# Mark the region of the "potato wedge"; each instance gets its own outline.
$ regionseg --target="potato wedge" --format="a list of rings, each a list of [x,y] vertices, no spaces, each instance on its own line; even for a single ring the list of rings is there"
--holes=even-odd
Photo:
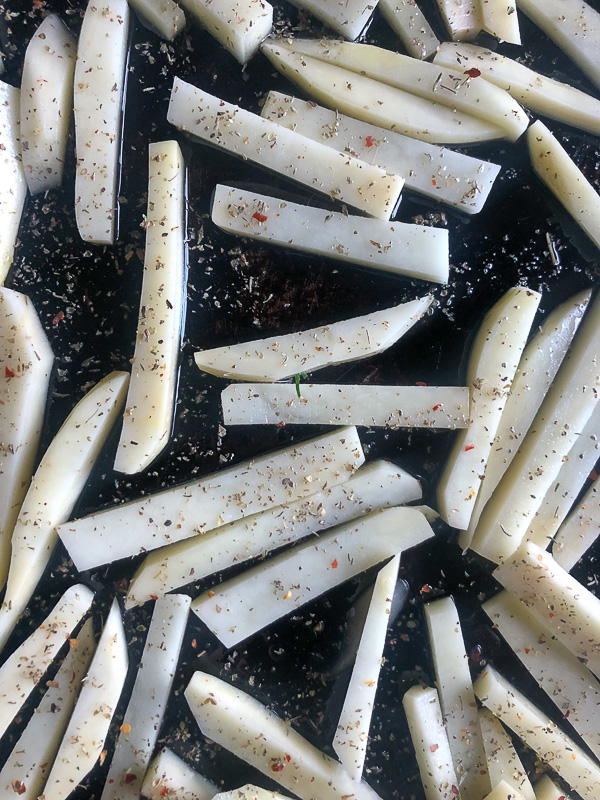
[[[566,570],[570,571],[598,537],[600,529],[600,479],[597,478],[584,496],[582,500],[569,516],[564,524],[557,533],[552,550],[553,555],[557,563]]]
[[[571,799],[558,784],[553,781],[548,775],[543,775],[536,784],[535,789],[535,794],[536,800],[571,800]]]
[[[162,800],[165,796],[173,800],[211,800],[219,792],[218,787],[196,772],[170,750],[164,748],[151,763],[142,786],[142,795],[150,800]]]
[[[184,29],[186,22],[185,14],[178,4],[172,0],[128,0],[129,4],[133,7],[143,25],[162,38],[172,42]]]
[[[0,240],[0,284],[3,285],[12,263],[27,190],[25,175],[23,170],[20,125],[20,90],[6,83],[0,81]]]
[[[180,0],[190,17],[198,22],[204,28],[244,66],[257,51],[262,41],[271,31],[273,19],[273,6],[265,0],[233,0],[229,3],[224,0]]]
[[[415,0],[379,0],[378,8],[390,26],[398,36],[402,44],[410,56],[422,59],[426,59],[435,53],[440,43],[429,23]]]
[[[459,41],[467,40],[475,38],[481,30],[483,26],[483,21],[481,15],[481,8],[479,0],[437,0],[437,4],[441,15],[447,30],[452,40]]]
[[[478,0],[480,7],[482,29],[501,41],[517,45],[521,45],[521,40],[518,16],[515,0]]]
[[[534,790],[510,737],[500,721],[487,708],[480,708],[479,717],[491,785],[496,786],[505,781],[527,800],[536,800]]]

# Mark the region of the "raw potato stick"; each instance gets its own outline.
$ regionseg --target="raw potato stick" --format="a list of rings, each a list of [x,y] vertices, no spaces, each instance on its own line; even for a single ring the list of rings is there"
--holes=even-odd
[[[469,392],[467,387],[378,386],[326,384],[260,384],[232,384],[221,393],[224,425],[259,424],[299,424],[379,426],[395,429],[401,427],[466,428],[469,421]]]
[[[354,207],[370,216],[386,220],[391,217],[398,202],[404,182],[403,177],[388,174],[382,170],[345,154],[333,152],[329,148],[255,114],[223,101],[177,78],[173,84],[167,117],[171,124],[195,138],[222,149],[297,182],[314,191],[320,192],[338,201]]]
[[[513,785],[503,779],[485,798],[485,800],[526,800],[524,795],[513,787]]]
[[[344,115],[316,104],[276,92],[270,91],[261,112],[263,116],[341,152],[348,152],[368,163],[375,163],[388,172],[405,176],[405,187],[430,199],[459,209],[466,214],[476,214],[483,208],[500,168],[499,166],[449,149],[426,143]]]
[[[274,336],[245,343],[195,352],[195,363],[201,370],[220,377],[250,381],[273,382],[291,377],[302,372],[312,372],[322,367],[336,365],[369,357],[384,351],[400,339],[426,312],[433,300],[430,295],[417,300],[348,320],[283,336]]]
[[[414,686],[405,693],[402,702],[406,715],[426,800],[457,800],[460,796],[458,788],[459,782],[453,765],[447,733],[443,722],[439,699],[436,689],[418,686]]]
[[[263,241],[341,261],[439,283],[447,283],[449,270],[448,231],[443,229],[347,215],[281,200],[270,196],[242,190],[219,184],[214,193],[211,212],[212,220],[219,228],[233,234]]]
[[[214,800],[288,800],[288,796],[285,796],[278,793],[269,791],[255,785],[247,784],[235,790],[220,793],[215,796]]]
[[[94,594],[81,583],[67,589],[56,605],[43,622],[6,660],[0,668],[0,736],[4,734],[18,712],[68,639],[70,634],[90,607]]]
[[[258,512],[308,496],[345,482],[365,460],[356,428],[348,427],[310,439],[161,492],[59,526],[58,533],[80,571],[112,561],[135,555],[203,533]]]
[[[0,773],[0,790],[8,798],[13,791],[22,800],[36,800],[42,792],[46,777],[54,760],[95,648],[92,619],[88,619],[75,639],[70,640],[70,649],[20,737]]]
[[[143,471],[154,461],[168,443],[176,398],[179,358],[186,299],[185,230],[185,166],[179,145],[174,140],[150,144],[147,215],[144,223],[146,231],[144,266],[135,349],[121,435],[114,466],[115,471],[131,474]]]
[[[416,0],[380,0],[378,7],[387,22],[397,35],[410,56],[417,58],[426,59],[435,53],[440,43],[425,16],[417,4]]]
[[[163,720],[176,671],[187,620],[191,599],[184,595],[169,595],[158,599],[154,607],[150,624],[135,683],[125,712],[101,798],[101,800],[138,800],[140,791]]]
[[[372,715],[374,707],[387,631],[400,562],[400,555],[396,555],[379,572],[376,579],[354,665],[333,742],[333,747],[339,759],[353,778],[358,781],[362,777],[368,742]]]
[[[25,56],[21,86],[20,108],[23,169],[30,193],[35,194],[61,186],[73,100],[73,85],[76,51],[76,41],[57,14],[51,14],[44,19],[29,43]]]
[[[446,597],[425,604],[424,608],[426,617],[440,703],[455,771],[459,781],[460,793],[462,800],[479,800],[487,794],[491,788],[482,734],[458,612],[451,597]]]
[[[171,800],[211,800],[218,792],[218,787],[196,772],[170,750],[164,748],[152,762],[146,774],[141,790],[142,795],[150,800],[162,800],[165,796]]]
[[[554,770],[585,800],[595,800],[600,784],[600,767],[573,741],[567,736],[546,716],[492,668],[488,665],[474,684],[475,692],[480,701],[520,738],[529,747],[533,749],[539,758]]]
[[[74,79],[74,105],[77,164],[75,184],[75,211],[78,228],[83,241],[98,244],[113,244],[116,236],[118,213],[117,195],[119,182],[122,120],[128,51],[129,9],[127,0],[103,0],[103,4],[91,2],[87,5],[80,33]]]
[[[482,29],[483,23],[481,16],[481,8],[479,0],[437,0],[438,7],[449,34],[454,41],[461,41],[475,38]]]
[[[47,449],[35,473],[19,514],[11,540],[11,556],[6,591],[0,611],[0,650],[4,647],[21,614],[25,609],[43,573],[58,540],[56,526],[68,520],[124,403],[129,377],[126,372],[113,372],[97,384],[76,404]]]
[[[521,45],[521,39],[516,4],[515,0],[478,0],[480,7],[482,29],[489,33],[499,40],[517,45]]]
[[[293,0],[294,4],[299,8],[308,12],[338,34],[350,40],[356,40],[366,27],[379,0]]]
[[[162,38],[171,41],[184,30],[186,19],[183,10],[172,0],[128,0],[138,15],[142,24]]]
[[[277,548],[343,523],[377,509],[400,505],[420,499],[422,494],[419,482],[403,470],[388,462],[374,461],[362,467],[345,483],[327,488],[321,492],[251,516],[199,536],[154,551],[146,557],[132,578],[125,604],[127,608],[141,604],[175,589],[257,556],[264,556]]]
[[[110,724],[122,691],[128,668],[128,659],[126,641],[118,603],[115,598],[107,618],[91,664],[44,790],[44,800],[65,800],[71,793],[75,785],[80,783],[95,765],[102,752]]]
[[[341,764],[318,750],[293,729],[290,723],[275,714],[249,695],[217,678],[199,671],[194,674],[184,694],[202,733],[209,739],[232,752],[302,800],[340,800],[350,797],[354,800],[378,800],[378,796],[365,781],[353,781]]]
[[[487,708],[483,708],[478,711],[491,786],[498,786],[503,780],[509,784],[527,800],[537,800],[530,781],[509,735],[499,720]]]
[[[600,478],[597,478],[585,495],[581,502],[571,514],[557,533],[552,550],[553,555],[557,563],[567,571],[570,571],[589,548],[596,540],[600,534]]]
[[[467,380],[471,395],[470,417],[472,424],[458,435],[439,482],[437,492],[439,511],[447,523],[463,531],[468,528],[501,418],[511,387],[541,296],[525,287],[515,287],[507,292],[487,313],[478,331],[469,356]]]
[[[257,51],[261,42],[271,31],[273,19],[273,6],[264,0],[179,0],[192,18],[196,19],[207,31],[241,63],[245,65]]]
[[[191,608],[228,649],[284,616],[293,613],[303,605],[347,580],[401,552],[423,542],[434,534],[422,513],[407,507],[379,510],[323,533],[316,541],[309,540],[217,586],[197,598]]]
[[[572,800],[548,775],[543,775],[540,780],[536,783],[535,790],[535,796],[536,800]]]
[[[27,190],[25,175],[23,170],[20,125],[20,90],[0,80],[0,284],[3,285],[13,260],[15,246]]]

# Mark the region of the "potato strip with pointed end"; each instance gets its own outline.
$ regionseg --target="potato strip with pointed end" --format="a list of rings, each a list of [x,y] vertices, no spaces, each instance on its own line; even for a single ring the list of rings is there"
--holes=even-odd
[[[90,607],[94,594],[86,587],[80,584],[67,589],[54,608],[42,623],[9,657],[0,668],[0,736],[4,734],[18,712],[68,639],[70,634]]]
[[[380,0],[378,6],[380,11],[390,26],[397,35],[410,56],[422,59],[426,59],[435,53],[440,43],[429,23],[415,0]]]
[[[0,283],[3,285],[13,260],[13,255],[27,191],[27,187],[21,159],[22,155],[19,112],[20,106],[20,90],[0,80]]]
[[[516,5],[516,0],[478,0],[480,7],[482,29],[501,41],[517,45],[521,45],[521,39],[519,23]]]
[[[404,177],[388,174],[383,170],[346,154],[338,153],[323,145],[257,115],[221,100],[177,78],[173,84],[167,118],[172,125],[197,139],[277,173],[342,203],[346,203],[370,216],[386,220],[391,217],[398,202],[404,182]]]
[[[559,370],[514,459],[498,484],[482,513],[470,548],[498,564],[511,556],[519,546],[546,493],[553,484],[563,463],[597,406],[600,389],[600,301],[596,298],[588,308],[570,349]]]
[[[61,186],[73,101],[73,85],[76,51],[76,41],[57,14],[51,14],[44,19],[29,44],[24,59],[20,101],[21,133],[24,175],[31,195]]]
[[[378,0],[342,0],[292,0],[295,5],[302,10],[306,11],[318,19],[326,26],[347,39],[353,40],[357,39],[367,26],[375,8],[378,4]]]
[[[396,555],[377,575],[351,677],[333,741],[333,747],[338,757],[349,773],[356,780],[360,780],[362,776],[379,677],[394,593],[398,575],[400,556]]]
[[[312,534],[319,534],[325,530],[377,509],[400,505],[420,499],[422,494],[419,482],[399,467],[384,461],[374,461],[362,467],[345,483],[327,488],[321,492],[243,519],[199,536],[157,550],[147,556],[135,573],[130,583],[125,608],[141,604],[189,583],[257,556],[264,556],[273,550]]]
[[[414,686],[405,693],[402,701],[417,761],[426,800],[455,800],[460,797],[458,788],[459,784],[452,760],[448,737],[443,721],[439,699],[436,689]]]
[[[19,617],[25,609],[46,566],[58,539],[56,526],[68,520],[96,461],[123,407],[129,376],[123,372],[113,372],[91,389],[76,405],[55,436],[39,464],[21,508],[13,533],[11,543],[12,549],[6,591],[0,612],[0,649],[3,648]]]
[[[291,334],[266,338],[245,343],[195,352],[195,363],[201,370],[220,377],[249,381],[274,382],[304,372],[312,372],[323,367],[336,365],[366,358],[384,351],[398,341],[426,312],[433,300],[430,295],[414,301],[340,322]]]
[[[600,535],[600,477],[596,479],[581,501],[573,511],[558,532],[552,549],[552,553],[557,563],[569,572]]]
[[[478,711],[491,786],[497,786],[504,780],[526,800],[537,800],[530,781],[509,735],[499,720],[487,708],[483,708]]]
[[[164,748],[152,762],[146,774],[141,790],[142,796],[151,800],[163,800],[166,796],[170,800],[212,800],[218,793],[218,787],[196,772],[170,750]]]
[[[571,798],[564,792],[560,786],[556,783],[547,775],[543,775],[535,786],[535,800],[571,800]]]
[[[192,609],[228,649],[282,617],[295,612],[301,606],[349,579],[399,553],[425,541],[434,535],[424,515],[414,509],[397,507],[377,511],[335,528],[319,536],[317,540],[309,540],[215,587],[199,597],[192,603]]]
[[[512,383],[509,396],[506,402],[496,433],[485,471],[485,477],[476,498],[468,529],[459,535],[459,545],[466,550],[471,542],[482,512],[502,477],[512,462],[520,445],[544,399],[569,348],[590,300],[591,290],[578,294],[555,308],[545,319],[524,350]]]
[[[183,10],[172,0],[128,0],[130,5],[137,13],[142,24],[162,38],[168,41],[174,40],[183,30],[186,24],[186,19]]]
[[[67,726],[68,722],[94,651],[93,621],[89,618],[75,639],[70,640],[70,649],[27,725],[13,749],[0,774],[0,791],[9,797],[15,792],[23,800],[36,800],[42,792],[44,784]]]
[[[342,800],[349,797],[353,800],[378,800],[378,795],[365,781],[353,781],[342,765],[317,749],[296,732],[291,725],[249,695],[217,678],[201,672],[195,672],[185,691],[185,696],[202,733],[209,739],[227,749],[302,800]]]
[[[471,350],[467,372],[467,381],[470,391],[470,427],[460,433],[456,440],[439,482],[437,492],[439,511],[447,523],[462,530],[468,528],[501,418],[511,387],[541,296],[525,287],[515,287],[507,292],[487,313],[479,329]]]
[[[81,783],[96,763],[102,752],[110,724],[122,691],[128,668],[128,659],[126,641],[118,601],[114,599],[88,672],[44,789],[44,800],[66,800],[73,790],[75,785]]]
[[[600,756],[600,733],[597,722],[598,708],[600,704],[600,684],[589,671],[565,646],[555,639],[533,614],[518,600],[507,592],[502,592],[482,605],[494,626],[498,630],[527,670],[531,674],[597,758]]]
[[[84,241],[99,244],[113,244],[117,233],[118,208],[117,197],[119,182],[122,121],[128,52],[129,8],[127,0],[102,0],[101,3],[88,2],[80,34],[74,80],[74,106],[77,161],[75,185],[75,214],[80,235]]]
[[[467,214],[476,214],[483,208],[500,169],[498,165],[441,147],[429,144],[344,115],[310,102],[272,91],[268,95],[261,112],[263,116],[341,152],[348,152],[369,163],[375,163],[388,172],[405,176],[405,187],[431,199],[458,209]]]
[[[244,65],[254,56],[262,41],[271,31],[273,19],[273,6],[265,0],[217,0],[179,0],[187,12],[242,64]]]
[[[58,533],[80,571],[119,559],[146,552],[214,529],[259,512],[306,497],[345,482],[365,460],[356,428],[348,427],[309,439],[192,481],[60,526]]]
[[[288,796],[282,795],[276,792],[269,791],[257,786],[251,784],[247,784],[239,788],[225,792],[220,793],[215,796],[214,800],[288,800]]]
[[[483,21],[481,17],[481,9],[479,0],[437,0],[437,4],[441,15],[447,30],[453,40],[458,41],[473,39],[478,35],[481,30],[483,25]]]
[[[427,603],[424,607],[433,659],[440,702],[455,771],[460,781],[460,794],[463,800],[480,800],[491,788],[483,740],[459,616],[452,598],[447,597]]]
[[[177,666],[189,611],[191,599],[184,595],[168,595],[157,600],[153,612],[136,679],[123,720],[106,780],[101,800],[138,800],[142,783],[161,727]]]
[[[554,770],[585,800],[596,800],[600,782],[600,768],[592,758],[564,733],[540,710],[492,668],[488,666],[474,684],[475,693],[482,703],[523,741],[529,747],[534,750],[539,759],[547,764]]]
[[[502,780],[485,798],[485,800],[526,800],[525,795],[515,789],[513,785],[505,780]]]
[[[185,166],[179,145],[174,141],[150,143],[147,216],[145,220],[146,236],[144,265],[136,341],[122,430],[114,466],[115,471],[131,474],[144,471],[168,444],[175,404],[180,351],[186,299],[185,232]]]
[[[367,123],[432,144],[465,144],[502,138],[504,134],[503,128],[466,113],[454,110],[442,104],[347,69],[339,65],[297,52],[278,39],[264,41],[261,50],[277,69],[311,98],[343,113]]]

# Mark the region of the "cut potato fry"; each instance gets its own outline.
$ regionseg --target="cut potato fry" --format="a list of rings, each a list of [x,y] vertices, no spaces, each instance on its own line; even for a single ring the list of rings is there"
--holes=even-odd
[[[466,428],[469,421],[469,390],[465,387],[375,386],[327,384],[262,384],[231,384],[221,394],[224,425],[259,424],[301,424],[379,426],[395,429],[401,427]]]
[[[447,283],[449,270],[448,233],[445,229],[352,216],[285,201],[269,196],[218,184],[214,193],[211,213],[212,221],[221,229],[234,234],[330,258],[438,283]]]
[[[416,0],[379,0],[378,7],[385,19],[397,35],[410,56],[422,59],[426,59],[435,53],[440,43],[425,16],[417,4]]]
[[[441,709],[437,691],[433,688],[414,686],[406,692],[403,698],[403,705],[406,715],[426,800],[455,800],[460,797],[457,778],[452,760],[447,733],[443,722]]]
[[[119,559],[135,555],[203,533],[264,510],[308,496],[345,482],[365,460],[357,430],[351,427],[337,430],[256,458],[153,495],[59,526],[58,533],[80,571]]]
[[[339,759],[354,779],[358,781],[362,776],[374,706],[386,637],[400,562],[400,555],[396,555],[377,575],[353,669],[333,742],[333,747]]]
[[[121,411],[125,398],[129,376],[123,372],[113,372],[97,384],[78,402],[55,436],[40,462],[23,503],[12,535],[10,563],[6,591],[0,611],[0,650],[3,646],[32,595],[58,540],[56,526],[68,520],[111,430]]]
[[[0,158],[0,282],[3,285],[13,260],[14,251],[27,191],[26,179],[23,171],[20,126],[20,90],[0,80],[0,148],[2,152]]]
[[[196,672],[185,690],[185,696],[202,733],[209,739],[232,752],[302,800],[342,800],[346,796],[358,800],[378,800],[378,796],[365,781],[353,781],[341,764],[318,750],[293,729],[290,724],[247,694],[217,678],[201,672]]]
[[[220,0],[179,0],[192,18],[196,20],[224,47],[242,64],[246,64],[257,51],[262,41],[271,31],[273,19],[273,6],[265,0]]]
[[[428,198],[457,208],[467,214],[476,214],[483,208],[500,168],[499,166],[446,148],[426,143],[344,115],[310,102],[272,91],[268,95],[261,112],[263,116],[341,152],[347,152],[369,163],[375,163],[388,172],[405,176],[406,187]]]
[[[535,794],[526,772],[509,735],[499,720],[487,708],[481,708],[479,712],[479,718],[483,739],[491,785],[496,786],[505,781],[526,800],[536,800]]]
[[[503,779],[485,798],[485,800],[525,800],[525,797],[522,793],[515,789],[513,785]]]
[[[118,213],[117,195],[119,182],[122,120],[128,52],[129,8],[127,0],[108,0],[109,5],[89,3],[86,9],[79,39],[74,81],[74,105],[77,165],[75,184],[75,210],[78,229],[83,241],[99,244],[113,244],[116,236]]]
[[[378,509],[407,503],[421,498],[422,494],[419,482],[399,467],[384,461],[375,461],[362,467],[344,484],[328,487],[324,491],[251,516],[199,536],[156,550],[147,556],[132,578],[126,600],[127,608],[143,603],[153,598],[254,557],[263,556],[280,547]]]
[[[235,790],[220,793],[215,796],[214,800],[288,800],[288,797],[275,792],[269,791],[257,786],[251,784],[247,784]]]
[[[389,175],[382,170],[348,155],[334,152],[329,148],[255,114],[223,101],[176,78],[173,85],[167,118],[171,124],[195,138],[222,149],[306,186],[310,189],[328,195],[333,199],[354,207],[371,216],[386,220],[390,218],[398,202],[405,179],[396,175]]]
[[[483,21],[481,17],[481,11],[480,0],[437,0],[437,4],[443,20],[448,32],[453,40],[458,41],[466,40],[475,38],[481,30],[483,26]]]
[[[315,541],[311,539],[223,583],[197,598],[191,608],[226,647],[230,648],[282,617],[295,612],[301,606],[354,576],[405,550],[425,541],[434,534],[422,513],[410,508],[391,508],[377,511],[324,533]]]
[[[297,7],[316,17],[325,25],[347,39],[354,40],[358,38],[368,24],[375,8],[378,4],[378,0],[328,0],[292,0]]]
[[[91,605],[94,595],[89,589],[81,584],[68,588],[56,605],[40,626],[7,658],[0,669],[0,736],[4,734],[8,727],[61,649],[66,643],[71,633]]]
[[[129,4],[133,7],[143,25],[162,38],[171,41],[184,30],[186,22],[184,11],[172,0],[128,0]]]
[[[481,800],[491,789],[490,777],[488,771],[483,739],[462,632],[459,616],[452,598],[446,597],[425,604],[424,609],[428,628],[440,703],[455,771],[459,781],[460,795],[463,800]]]
[[[149,768],[143,783],[141,791],[142,795],[150,800],[162,800],[165,796],[171,800],[211,800],[218,792],[218,787],[196,772],[170,750],[164,748],[153,761]]]
[[[438,484],[437,495],[439,511],[447,523],[464,531],[468,527],[508,396],[541,296],[525,287],[515,287],[507,292],[486,315],[479,329],[471,350],[467,372],[467,381],[471,395],[471,425],[458,436]]]
[[[168,443],[176,398],[179,358],[186,302],[185,225],[185,166],[179,145],[174,141],[150,143],[147,215],[145,219],[146,237],[143,275],[135,350],[122,430],[114,466],[115,471],[131,474],[143,471],[152,463]]]
[[[600,768],[592,758],[564,733],[532,703],[494,670],[489,665],[474,684],[475,692],[480,701],[530,747],[534,750],[539,758],[553,769],[583,798],[591,800],[597,796],[597,791],[600,784]]]
[[[536,800],[571,800],[569,796],[564,792],[560,786],[556,783],[547,775],[543,775],[536,784],[535,789],[535,796]]]
[[[521,38],[516,3],[509,0],[479,0],[482,26],[482,29],[489,33],[499,40],[518,45],[521,45]]]
[[[587,492],[579,505],[571,514],[557,533],[552,551],[555,560],[563,569],[570,571],[589,548],[596,540],[600,534],[600,480],[598,477]]]

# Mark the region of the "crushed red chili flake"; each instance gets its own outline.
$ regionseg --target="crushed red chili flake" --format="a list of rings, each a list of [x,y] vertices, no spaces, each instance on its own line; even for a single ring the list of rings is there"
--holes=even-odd
[[[210,599],[211,598],[215,596],[215,592],[213,590],[209,590],[207,593],[207,595]]]
[[[285,756],[286,761],[289,762],[291,761],[291,757],[290,755],[286,753]]]
[[[432,409],[433,412],[437,411],[442,408],[442,404],[436,404]]]
[[[435,753],[439,747],[438,743],[430,745],[430,749],[429,747],[431,753]]]
[[[168,795],[169,791],[168,787],[164,786],[163,786],[160,791],[159,794],[160,797],[165,797]]]
[[[16,375],[15,374],[11,369],[6,366],[5,367],[5,378],[12,378]]]
[[[435,179],[432,179],[431,182],[432,186],[437,186],[437,183]]]
[[[426,382],[418,381],[415,384],[416,386],[421,387],[426,387],[427,385],[427,383]]]
[[[252,218],[256,220],[260,223],[263,223],[267,221],[268,217],[267,215],[264,215],[258,212],[255,212],[252,216]]]
[[[591,481],[595,481],[597,480],[599,476],[598,472],[594,469],[590,472],[589,477],[589,478]]]
[[[465,451],[466,452],[467,452],[474,449],[476,447],[472,444],[468,444],[470,445],[466,445],[464,449]]]
[[[475,78],[481,76],[481,71],[475,67],[473,67],[464,71],[464,74],[470,76],[468,77]]]
[[[56,326],[61,321],[65,318],[65,315],[63,311],[59,311],[52,320],[52,325]]]
[[[136,781],[138,776],[132,773],[127,773],[124,779],[124,784],[128,785]]]
[[[12,784],[13,791],[17,794],[21,795],[25,793],[26,791],[26,786],[23,782],[19,780],[15,780]]]
[[[365,137],[365,142],[367,147],[371,147],[375,144],[374,140],[372,136],[369,135]]]
[[[338,563],[337,559],[333,559],[335,560],[331,563],[331,566],[333,569],[337,569],[338,565]]]
[[[283,764],[279,762],[277,763],[273,763],[271,766],[271,770],[274,772],[281,772],[284,768],[284,764]]]
[[[151,594],[150,597],[150,599],[155,600],[155,601],[158,600],[158,596],[153,594]]]

